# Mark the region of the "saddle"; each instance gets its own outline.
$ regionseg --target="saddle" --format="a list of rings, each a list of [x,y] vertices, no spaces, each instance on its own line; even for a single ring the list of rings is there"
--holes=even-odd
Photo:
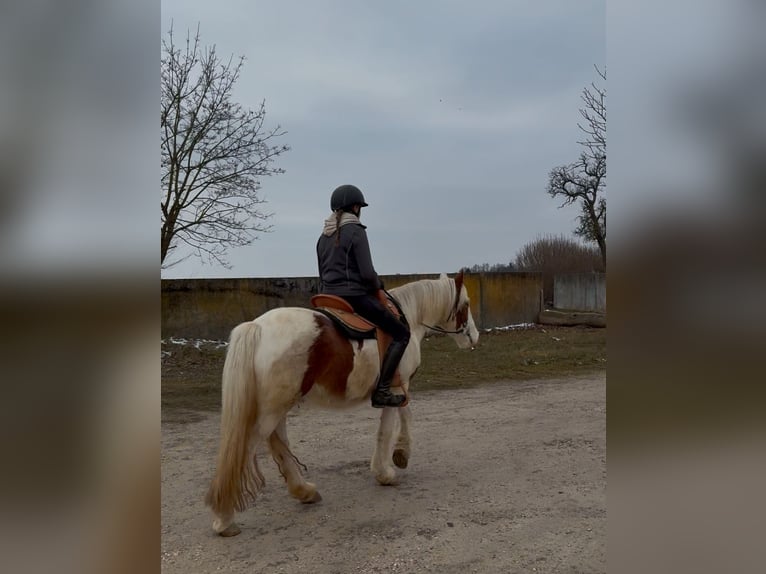
[[[319,294],[311,297],[311,306],[332,320],[335,326],[343,335],[352,340],[377,339],[378,350],[381,363],[388,347],[391,342],[392,337],[372,323],[355,313],[351,305],[343,298],[335,295]],[[378,290],[377,295],[379,300],[395,317],[400,318],[401,314],[398,308],[389,298],[383,290]],[[390,387],[400,387],[402,383],[398,368]]]

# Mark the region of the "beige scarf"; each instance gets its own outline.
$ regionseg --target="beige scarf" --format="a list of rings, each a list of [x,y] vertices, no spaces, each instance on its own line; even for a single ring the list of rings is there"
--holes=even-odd
[[[332,213],[324,222],[323,234],[327,236],[333,235],[338,230],[338,223],[336,214]],[[361,223],[358,217],[352,213],[347,212],[343,212],[340,221],[340,227],[351,223],[360,224]]]

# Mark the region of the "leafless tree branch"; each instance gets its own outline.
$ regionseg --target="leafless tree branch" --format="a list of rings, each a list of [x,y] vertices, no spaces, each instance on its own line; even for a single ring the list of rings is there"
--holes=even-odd
[[[172,27],[162,44],[161,89],[161,264],[165,266],[166,258],[180,243],[188,246],[197,257],[229,267],[225,255],[229,247],[249,244],[260,234],[272,228],[264,222],[273,214],[260,209],[265,200],[259,194],[261,177],[284,173],[283,169],[274,166],[274,160],[291,148],[276,141],[287,133],[278,125],[270,130],[265,127],[265,100],[254,111],[232,100],[233,90],[244,66],[244,57],[221,60],[214,47],[202,47],[199,26],[194,36],[188,32],[184,49],[176,45]]]
[[[579,110],[586,123],[577,125],[586,136],[584,140],[578,142],[584,149],[578,161],[571,164],[556,167],[549,172],[548,194],[562,200],[561,207],[577,203],[581,209],[575,234],[587,240],[596,242],[600,250],[604,266],[606,265],[606,202],[605,195],[606,173],[606,89],[594,83],[583,90],[581,98],[585,106]],[[606,72],[594,67],[601,80],[606,81]]]

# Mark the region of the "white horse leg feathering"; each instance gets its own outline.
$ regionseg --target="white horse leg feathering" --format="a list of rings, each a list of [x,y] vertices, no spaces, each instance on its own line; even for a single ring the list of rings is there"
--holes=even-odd
[[[322,499],[314,484],[306,481],[303,476],[300,468],[301,464],[289,449],[289,443],[286,430],[286,416],[280,422],[277,428],[269,438],[269,445],[272,456],[285,480],[290,494],[295,498],[304,503],[313,503]]]
[[[396,473],[391,462],[392,458],[394,439],[395,434],[398,430],[398,416],[396,412],[397,408],[390,407],[382,410],[375,449],[371,462],[371,470],[374,474],[378,482],[382,485],[396,485]]]
[[[392,459],[395,465],[399,468],[407,468],[411,452],[411,444],[410,427],[412,418],[412,414],[409,405],[398,409],[398,413],[400,418],[400,428],[397,440],[393,452]]]

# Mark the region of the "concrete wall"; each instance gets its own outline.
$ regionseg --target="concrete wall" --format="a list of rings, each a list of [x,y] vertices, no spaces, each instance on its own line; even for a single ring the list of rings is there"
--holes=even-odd
[[[584,311],[593,311],[606,312],[606,277],[604,273],[581,273],[577,274],[568,274],[556,275],[554,279],[554,307],[558,309],[566,309]]]
[[[225,340],[233,327],[242,322],[250,320],[275,307],[296,306],[308,307],[311,296],[317,293],[318,279],[314,277],[297,278],[241,279],[185,279],[161,280],[162,315],[162,337],[171,336]],[[538,273],[465,273],[465,282],[471,302],[472,313],[479,329],[526,322],[536,322],[540,309],[540,292],[542,288],[542,275]],[[438,274],[382,275],[387,290],[416,280],[437,278]]]
[[[543,278],[541,273],[507,272],[503,273],[483,273],[470,276],[478,279],[477,284],[472,290],[472,284],[466,279],[467,288],[471,299],[471,306],[472,312],[479,328],[487,328],[504,326],[521,323],[536,323],[541,307],[541,293],[543,286]]]
[[[173,336],[226,340],[232,328],[241,322],[248,321],[275,307],[294,306],[304,307],[309,305],[310,296],[317,293],[317,278],[253,279],[178,279],[161,281],[162,337]]]

